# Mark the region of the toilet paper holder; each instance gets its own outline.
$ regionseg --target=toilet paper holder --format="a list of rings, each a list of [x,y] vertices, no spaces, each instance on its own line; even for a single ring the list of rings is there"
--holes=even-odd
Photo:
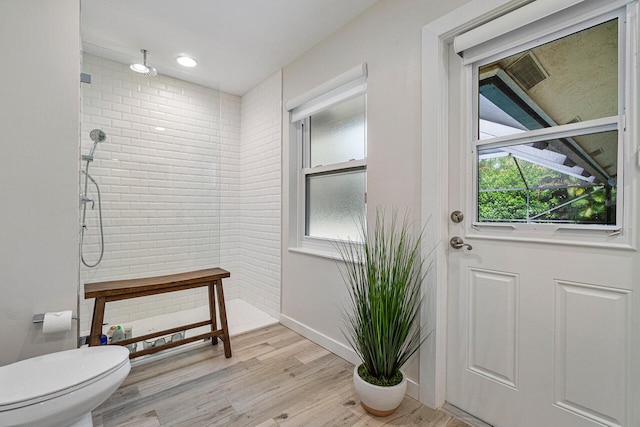
[[[45,314],[43,313],[39,314],[34,314],[33,317],[33,323],[43,323]],[[73,314],[72,317],[73,320],[77,320],[78,319],[77,315]]]

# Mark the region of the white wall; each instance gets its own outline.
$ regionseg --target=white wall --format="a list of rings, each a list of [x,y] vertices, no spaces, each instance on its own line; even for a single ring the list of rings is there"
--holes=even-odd
[[[225,299],[228,300],[241,297],[241,249],[238,238],[241,216],[241,196],[240,191],[241,181],[240,158],[241,142],[240,138],[241,132],[241,106],[242,100],[240,96],[221,93],[221,192],[222,214],[220,228],[220,266],[231,272],[231,277],[224,280]]]
[[[242,97],[241,121],[241,161],[240,184],[241,212],[239,234],[236,238],[241,249],[240,256],[241,263],[240,274],[242,299],[259,308],[268,314],[277,318],[280,312],[281,230],[281,178],[282,152],[281,148],[282,94],[282,73],[279,71]]]
[[[79,0],[15,0],[0,2],[0,50],[4,58],[0,70],[0,196],[2,207],[0,211],[0,286],[2,290],[0,301],[0,343],[0,365],[38,355],[75,347],[77,342],[76,331],[44,336],[41,332],[41,326],[32,324],[32,316],[37,313],[77,308],[78,272],[78,251],[79,97],[80,54],[79,49]]]
[[[414,220],[420,221],[421,191],[421,30],[424,25],[466,2],[462,0],[444,2],[433,0],[382,0],[325,40],[286,66],[283,71],[283,101],[288,100],[363,62],[368,63],[367,116],[368,133],[367,184],[369,214],[375,214],[375,207],[410,209]],[[347,358],[354,360],[340,329],[342,325],[340,307],[346,300],[346,291],[335,261],[311,255],[289,252],[288,247],[290,239],[288,225],[296,219],[291,217],[289,197],[285,197],[283,205],[282,312],[283,322]],[[291,190],[289,186],[290,167],[288,113],[283,118],[284,195],[289,195]],[[414,362],[406,371],[413,382],[410,393],[416,396],[419,373],[418,364]]]
[[[241,97],[221,93],[222,195],[221,251],[221,266],[232,272],[231,278],[225,280],[225,299],[240,298],[270,315],[277,318],[280,311],[280,299],[281,191],[281,103],[282,77],[281,72],[277,72]],[[231,295],[227,290],[227,283],[231,283]]]

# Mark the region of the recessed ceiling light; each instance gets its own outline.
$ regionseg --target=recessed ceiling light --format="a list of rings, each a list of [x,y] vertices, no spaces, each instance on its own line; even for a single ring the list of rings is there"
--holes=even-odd
[[[158,126],[158,127],[153,128],[158,131],[165,131],[166,129],[166,128]]]
[[[197,61],[193,58],[186,55],[181,55],[176,58],[176,61],[181,65],[187,67],[194,67],[197,65]]]
[[[149,72],[149,67],[143,64],[137,63],[136,64],[132,64],[130,65],[130,69],[138,73],[145,73]]]

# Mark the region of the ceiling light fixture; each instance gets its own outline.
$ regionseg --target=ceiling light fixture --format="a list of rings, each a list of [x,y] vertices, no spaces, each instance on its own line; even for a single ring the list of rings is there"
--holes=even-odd
[[[139,63],[131,64],[130,67],[131,70],[137,73],[143,74],[150,77],[153,77],[157,75],[156,69],[147,65],[147,55],[148,51],[144,49],[140,49],[143,54],[143,63]]]
[[[138,73],[144,73],[148,72],[149,68],[145,65],[140,63],[130,64],[130,69]]]
[[[189,56],[185,55],[181,55],[176,58],[176,61],[181,65],[187,67],[194,67],[197,65],[197,61],[193,58]]]

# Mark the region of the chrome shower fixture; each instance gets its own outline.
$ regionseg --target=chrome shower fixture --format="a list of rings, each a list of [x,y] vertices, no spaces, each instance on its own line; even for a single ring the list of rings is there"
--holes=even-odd
[[[90,133],[90,138],[94,143],[103,142],[106,140],[106,136],[105,132],[100,129],[93,129]]]
[[[147,57],[148,51],[145,49],[140,49],[143,54],[143,62],[139,63],[131,64],[130,69],[137,73],[143,74],[148,77],[156,77],[157,73],[156,69],[147,65]]]
[[[82,161],[86,161],[85,168],[81,171],[84,176],[84,190],[80,198],[82,209],[81,236],[81,248],[80,250],[81,260],[84,265],[90,268],[97,266],[102,260],[104,253],[104,238],[101,203],[101,196],[100,189],[97,182],[89,175],[89,168],[90,164],[93,160],[93,156],[98,144],[104,142],[107,137],[106,133],[100,129],[93,129],[90,133],[90,139],[94,142],[88,155],[82,155]],[[95,205],[94,200],[88,196],[88,181],[91,181],[94,186],[97,194],[99,230],[100,236],[100,254],[98,259],[93,263],[89,263],[84,257],[84,240],[85,232],[87,228],[86,217],[87,204],[91,204],[92,211]]]
[[[94,142],[92,146],[88,155],[82,155],[82,161],[93,162],[93,155],[96,149],[98,143],[104,142],[106,139],[106,133],[100,129],[93,129],[90,133],[90,139]]]

